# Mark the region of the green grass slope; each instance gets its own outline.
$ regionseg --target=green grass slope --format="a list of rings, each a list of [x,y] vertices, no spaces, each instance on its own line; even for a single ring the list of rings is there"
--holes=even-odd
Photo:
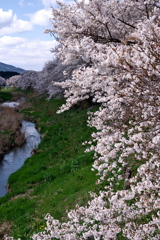
[[[93,153],[84,153],[86,146],[81,145],[84,141],[89,140],[93,129],[87,127],[87,109],[80,107],[75,107],[68,111],[58,115],[56,112],[64,100],[52,99],[46,102],[45,97],[35,96],[30,99],[30,107],[22,111],[26,118],[30,119],[37,122],[37,127],[42,135],[42,140],[35,154],[30,158],[26,160],[23,167],[9,177],[10,193],[0,199],[0,239],[3,239],[4,234],[8,233],[16,239],[19,238],[27,240],[36,232],[44,230],[45,225],[44,216],[48,213],[58,219],[65,220],[67,216],[66,210],[73,208],[77,203],[81,205],[86,204],[89,198],[89,191],[96,191],[97,186],[95,184],[96,178],[96,173],[91,171],[91,166],[93,162]],[[24,90],[23,94],[28,94]],[[31,91],[28,96],[33,93]]]

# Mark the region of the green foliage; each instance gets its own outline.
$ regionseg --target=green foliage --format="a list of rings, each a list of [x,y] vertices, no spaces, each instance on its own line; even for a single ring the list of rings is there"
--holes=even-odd
[[[13,95],[9,92],[1,91],[0,89],[0,103],[6,101],[10,100],[12,96]]]
[[[118,235],[117,233],[117,240],[128,240],[128,238],[127,238],[123,236],[122,237],[122,233],[121,231]]]

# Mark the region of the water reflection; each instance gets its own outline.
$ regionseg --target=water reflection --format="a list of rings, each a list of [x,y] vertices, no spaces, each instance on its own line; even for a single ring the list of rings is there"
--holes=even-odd
[[[5,102],[1,104],[1,106],[5,106],[14,108],[15,107],[19,106],[21,104],[18,102]]]
[[[7,191],[6,187],[8,178],[10,174],[16,171],[21,167],[23,166],[25,160],[31,156],[33,151],[33,149],[37,148],[37,147],[41,140],[40,137],[40,135],[36,129],[34,123],[26,121],[22,121],[22,126],[21,131],[25,133],[26,141],[21,147],[18,147],[13,150],[9,153],[4,155],[4,159],[1,161],[0,162],[0,197],[5,195],[7,192]]]

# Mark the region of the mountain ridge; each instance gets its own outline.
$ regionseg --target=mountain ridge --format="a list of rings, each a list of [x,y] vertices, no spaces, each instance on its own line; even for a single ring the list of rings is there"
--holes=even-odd
[[[2,62],[0,62],[0,71],[5,71],[3,72],[9,71],[13,72],[22,73],[25,71],[27,71],[21,68],[16,67],[12,65],[7,64]]]

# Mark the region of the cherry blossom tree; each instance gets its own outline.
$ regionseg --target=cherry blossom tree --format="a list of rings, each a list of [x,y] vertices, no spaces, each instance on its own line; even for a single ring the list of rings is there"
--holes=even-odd
[[[6,84],[6,82],[4,78],[0,77],[0,87],[7,85]]]
[[[26,71],[20,75],[17,75],[12,77],[7,80],[7,84],[15,87],[25,89],[29,88],[33,88],[35,84],[36,80],[38,76],[38,72],[30,70],[31,71]]]
[[[13,76],[7,79],[6,81],[6,85],[13,86],[14,88],[17,84],[17,81],[18,83],[21,78],[21,75],[16,75],[14,76]]]
[[[56,84],[65,89],[66,104],[62,106],[58,113],[65,111],[82,100],[90,99],[101,106],[95,113],[88,112],[88,125],[97,129],[92,135],[92,141],[86,151],[95,151],[94,162],[92,170],[97,170],[99,177],[98,183],[103,183],[104,187],[98,194],[91,193],[92,199],[85,207],[77,206],[68,213],[68,222],[61,223],[47,213],[46,219],[47,223],[46,230],[33,236],[34,240],[50,239],[71,240],[80,239],[111,240],[120,239],[120,235],[131,240],[143,240],[147,239],[156,240],[160,238],[158,231],[160,224],[158,207],[160,203],[158,193],[159,187],[160,147],[160,47],[159,43],[160,35],[160,10],[159,1],[153,0],[125,0],[121,1],[115,0],[90,0],[86,1],[80,1],[70,4],[59,3],[60,9],[53,9],[53,29],[45,31],[54,34],[61,44],[58,51],[58,57],[65,65],[75,61],[80,61],[81,65],[72,72],[72,76],[65,81]],[[133,168],[135,164],[137,169]]]

